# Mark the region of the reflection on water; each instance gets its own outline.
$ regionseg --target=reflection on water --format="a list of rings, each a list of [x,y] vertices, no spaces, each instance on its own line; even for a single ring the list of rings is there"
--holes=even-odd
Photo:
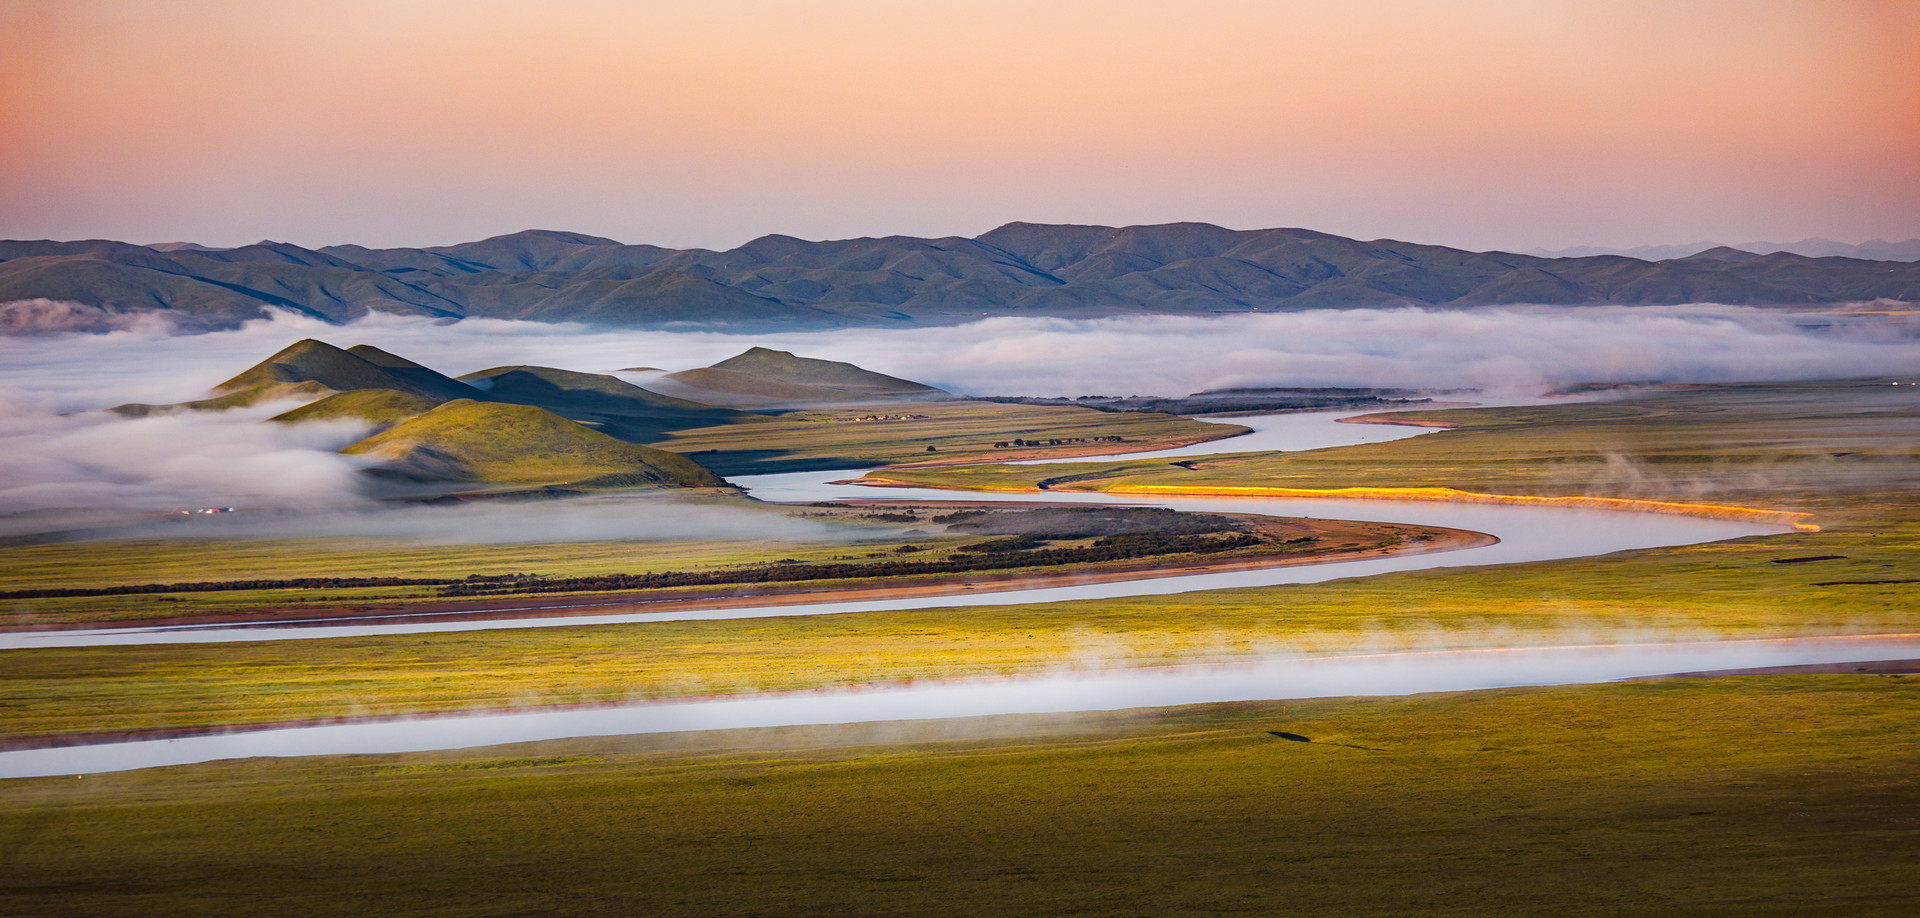
[[[1594,683],[1665,673],[1814,663],[1851,662],[1920,656],[1920,635],[1387,653],[1275,660],[1251,664],[1032,676],[740,696],[701,700],[491,715],[454,715],[358,724],[342,724],[89,746],[0,752],[0,777],[82,774],[247,757],[408,752],[578,737],[742,728],[1108,710],[1218,702],[1322,697],[1395,695],[1518,686]]]
[[[1252,432],[1239,436],[1169,449],[1104,456],[1016,461],[1008,464],[1033,465],[1128,459],[1176,458],[1256,451],[1301,451],[1404,439],[1432,432],[1435,428],[1396,425],[1339,423],[1340,419],[1383,410],[1420,410],[1423,406],[1415,406],[1373,409],[1367,412],[1341,411],[1293,412],[1227,417],[1196,417],[1195,421],[1249,427]]]

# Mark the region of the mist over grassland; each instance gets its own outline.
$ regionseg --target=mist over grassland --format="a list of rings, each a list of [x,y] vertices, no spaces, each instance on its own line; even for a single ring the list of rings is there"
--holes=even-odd
[[[1742,307],[1636,307],[1335,310],[1216,318],[1139,317],[1093,320],[994,318],[952,328],[731,334],[597,329],[579,325],[472,319],[452,323],[379,314],[343,327],[279,313],[224,332],[174,336],[158,326],[0,340],[0,515],[94,508],[143,511],[244,504],[251,509],[307,512],[368,506],[358,482],[364,461],[333,452],[365,432],[351,423],[283,425],[261,423],[282,405],[224,412],[128,419],[88,412],[126,402],[166,403],[202,397],[212,386],[299,338],[318,337],[339,344],[368,343],[453,375],[501,365],[535,364],[604,374],[640,366],[676,370],[706,365],[757,345],[841,361],[971,395],[1178,395],[1223,387],[1328,386],[1477,389],[1496,394],[1533,394],[1570,383],[1593,381],[1719,382],[1898,375],[1920,366],[1920,323],[1914,316],[1809,313]],[[629,534],[645,526],[588,526],[603,538]]]
[[[1216,317],[1137,316],[1107,319],[992,318],[954,327],[725,334],[707,331],[604,330],[578,324],[472,319],[454,322],[379,314],[342,326],[281,313],[224,332],[173,336],[158,327],[0,339],[0,396],[9,411],[71,412],[133,401],[160,403],[201,397],[211,386],[301,338],[316,337],[338,344],[368,343],[453,375],[501,365],[534,364],[603,374],[637,366],[676,370],[708,365],[757,345],[835,360],[973,395],[1182,395],[1206,389],[1249,386],[1464,388],[1527,392],[1569,383],[1599,381],[1719,382],[1854,377],[1904,372],[1920,362],[1920,317],[1705,305],[1680,307],[1499,307],[1475,309],[1352,309]]]

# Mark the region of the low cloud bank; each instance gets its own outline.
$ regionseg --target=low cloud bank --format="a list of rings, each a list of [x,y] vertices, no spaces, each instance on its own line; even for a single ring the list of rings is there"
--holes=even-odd
[[[165,402],[197,397],[218,382],[302,337],[379,346],[453,375],[510,364],[539,364],[604,374],[639,365],[681,369],[711,364],[757,344],[832,359],[977,395],[1175,395],[1233,386],[1344,386],[1535,391],[1569,383],[1596,381],[1719,382],[1847,377],[1903,373],[1920,364],[1920,323],[1910,317],[1799,313],[1741,306],[1333,310],[1202,318],[1156,316],[1090,320],[994,318],[958,327],[816,331],[742,335],[701,332],[603,330],[577,325],[476,319],[454,322],[377,314],[344,327],[281,313],[231,331],[181,337],[150,329],[0,339],[1,384],[17,400],[64,412],[130,401]]]
[[[539,364],[604,374],[639,365],[679,369],[707,365],[757,344],[837,360],[975,395],[1173,395],[1234,386],[1347,386],[1485,390],[1511,396],[1584,381],[1712,382],[1857,377],[1909,373],[1920,364],[1920,322],[1901,317],[1704,306],[1641,307],[1337,310],[1208,318],[1145,317],[1093,320],[996,318],[950,328],[865,329],[744,335],[698,332],[603,330],[576,325],[490,320],[445,321],[377,314],[343,328],[282,312],[229,331],[177,336],[163,323],[0,338],[0,533],[38,527],[47,512],[153,513],[179,508],[246,506],[264,534],[305,526],[309,534],[389,532],[412,538],[438,538],[461,527],[459,513],[369,513],[357,460],[332,452],[365,432],[353,423],[263,424],[279,406],[131,420],[89,411],[131,401],[165,404],[204,396],[212,386],[302,337],[375,345],[453,375],[508,364]],[[579,507],[544,521],[533,511],[511,511],[548,538],[728,537],[733,522],[700,531],[667,525],[664,514],[642,513],[627,521]],[[31,308],[80,328],[98,316],[43,303]],[[270,514],[304,515],[298,526]],[[238,518],[205,527],[241,526]],[[326,523],[320,512],[347,515]]]
[[[150,311],[131,313],[120,313],[81,303],[41,298],[0,302],[0,335],[41,335],[63,333],[101,333],[113,331],[135,331],[160,334],[171,334],[180,330],[178,323],[167,313]]]
[[[633,493],[548,501],[485,501],[447,505],[379,504],[348,499],[323,508],[302,508],[270,503],[244,505],[231,514],[170,516],[105,522],[85,520],[80,514],[63,514],[56,519],[68,525],[85,524],[87,539],[167,538],[226,539],[346,538],[395,540],[413,543],[460,545],[598,541],[729,540],[828,542],[881,537],[890,533],[704,502],[694,507],[667,493]],[[46,520],[21,519],[15,524],[27,532],[51,530]],[[636,570],[657,566],[643,556],[635,559]]]
[[[132,419],[104,413],[56,416],[15,404],[0,404],[0,534],[39,531],[76,521],[150,517],[184,511],[237,506],[305,510],[367,504],[357,471],[365,462],[332,451],[367,434],[365,423],[329,422],[304,425],[267,424],[264,419],[287,404],[265,405],[223,413],[192,412]]]
[[[326,421],[289,425],[265,420],[291,405],[279,403],[220,412],[187,412],[130,419],[104,412],[58,415],[0,401],[0,537],[65,532],[88,538],[287,538],[348,537],[467,544],[624,539],[709,539],[844,540],[873,535],[870,531],[702,502],[696,509],[668,494],[637,494],[559,501],[487,501],[441,507],[378,501],[360,472],[370,461],[335,451],[365,436],[370,427],[360,421]]]

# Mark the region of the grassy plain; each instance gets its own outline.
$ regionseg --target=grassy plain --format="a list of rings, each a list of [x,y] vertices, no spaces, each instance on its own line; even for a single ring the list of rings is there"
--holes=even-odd
[[[786,524],[789,538],[667,539],[497,545],[425,544],[397,539],[153,540],[16,545],[0,548],[0,593],[145,587],[153,590],[109,595],[0,597],[0,626],[20,628],[183,619],[241,621],[287,614],[344,616],[449,601],[434,584],[250,586],[231,590],[160,589],[202,582],[337,578],[462,579],[472,576],[537,576],[551,580],[669,573],[716,574],[722,582],[647,589],[597,587],[631,597],[687,599],[715,593],[900,588],[1042,574],[1109,575],[1157,567],[1305,561],[1315,556],[1387,550],[1407,540],[1437,544],[1478,539],[1478,534],[1420,526],[1332,520],[1306,521],[1247,515],[1180,515],[1185,524],[1256,535],[1264,541],[1229,549],[1193,551],[1165,545],[1113,551],[1104,559],[1057,555],[1079,551],[1097,555],[1102,535],[1178,529],[1174,522],[1102,513],[1096,508],[971,511],[979,520],[948,519],[952,505],[774,506],[723,494],[609,497],[604,506],[631,511],[733,512],[732,528],[741,531]],[[1034,527],[1032,551],[992,545]],[[874,569],[902,564],[932,566],[920,572]],[[580,593],[541,589],[543,601]]]
[[[595,702],[1080,668],[1242,660],[1266,654],[1648,638],[1657,635],[1744,637],[1920,630],[1913,580],[1920,580],[1920,523],[1910,521],[1877,529],[1804,533],[1535,564],[1425,571],[1314,584],[1077,602],[726,621],[527,629],[312,641],[0,651],[0,736],[153,729],[363,714],[392,714],[543,703]],[[1839,555],[1835,560],[1781,564],[1779,559]],[[1850,580],[1895,582],[1820,586]]]
[[[1257,485],[1300,488],[1434,487],[1517,495],[1561,495],[1736,503],[1815,512],[1825,523],[1867,519],[1879,512],[1880,503],[1920,491],[1920,388],[1867,379],[1862,381],[1686,387],[1644,390],[1614,402],[1392,413],[1375,417],[1458,425],[1407,440],[1301,452],[1237,454],[1177,465],[1161,460],[1121,460],[1102,463],[887,470],[884,477],[919,486],[1076,489],[1099,490],[1128,485],[1190,486]]]
[[[1920,759],[1911,740],[1920,718],[1914,678],[1787,676],[1190,708],[1072,718],[596,739],[434,754],[223,763],[113,775],[0,782],[0,898],[18,914],[104,912],[329,914],[377,909],[460,915],[510,912],[1019,914],[1416,913],[1912,914],[1919,898]],[[1096,487],[1127,481],[1332,487],[1394,485],[1724,502],[1814,511],[1826,530],[1538,564],[1422,572],[1320,584],[1108,601],[632,627],[602,626],[278,643],[0,652],[0,722],[10,736],[680,695],[1354,649],[1920,630],[1920,425],[1907,388],[1848,383],[1664,390],[1613,403],[1452,412],[1456,430],[1389,444],[1208,460],[1191,469],[1158,462],[895,471],[933,481]],[[1268,730],[1307,734],[1317,743],[1279,741]]]
[[[678,431],[653,446],[682,453],[723,475],[866,467],[896,463],[979,461],[985,458],[1018,459],[1141,451],[1216,439],[1244,432],[1245,428],[1227,423],[1209,423],[1160,414],[1103,412],[1073,407],[1016,405],[970,401],[897,402],[789,412],[777,415],[751,415],[723,425]],[[993,444],[1018,440],[1081,439],[1081,443],[999,448]],[[1095,441],[1099,437],[1122,437],[1124,442]],[[895,418],[891,420],[859,420],[864,417]]]
[[[1912,842],[1920,801],[1920,697],[1907,677],[1794,676],[1210,706],[1083,716],[729,732],[705,736],[598,738],[432,754],[242,761],[129,773],[0,781],[0,900],[13,915],[665,914],[722,915],[1550,914],[1899,915],[1920,908],[1920,847]],[[1310,736],[1310,744],[1276,739],[1274,730]]]

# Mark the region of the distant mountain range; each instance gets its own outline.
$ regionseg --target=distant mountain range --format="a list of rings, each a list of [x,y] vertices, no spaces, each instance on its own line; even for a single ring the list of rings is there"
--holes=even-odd
[[[1012,223],[974,238],[893,237],[811,242],[776,234],[728,251],[633,245],[576,233],[534,230],[445,247],[374,249],[349,244],[312,250],[273,241],[224,250],[177,242],[151,246],[102,241],[0,241],[0,331],[102,330],[156,315],[187,331],[231,327],[274,307],[338,323],[379,311],[444,318],[491,317],[635,327],[754,329],[953,324],[992,315],[1094,317],[1141,314],[1215,315],[1266,310],[1423,306],[1725,303],[1748,305],[1800,305],[1920,298],[1920,264],[1714,248],[1660,261],[1610,254],[1565,257],[1463,250],[1385,240],[1366,242],[1301,229],[1233,230],[1197,223],[1120,227]]]
[[[1859,244],[1849,244],[1818,237],[1810,237],[1794,243],[1750,242],[1731,245],[1710,241],[1673,245],[1655,245],[1620,248],[1582,246],[1556,250],[1536,249],[1526,250],[1523,254],[1552,258],[1587,257],[1602,255],[1621,255],[1653,261],[1686,257],[1715,248],[1730,248],[1761,255],[1785,252],[1810,257],[1841,257],[1868,260],[1920,262],[1920,237],[1896,243],[1878,239]]]

